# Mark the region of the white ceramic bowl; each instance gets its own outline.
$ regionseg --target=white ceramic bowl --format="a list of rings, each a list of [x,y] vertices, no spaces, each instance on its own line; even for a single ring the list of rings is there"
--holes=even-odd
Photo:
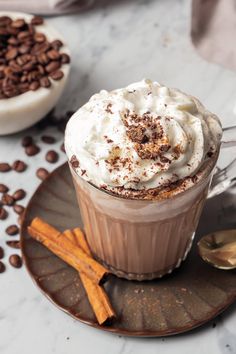
[[[0,99],[0,135],[6,135],[20,131],[34,124],[45,116],[56,104],[62,94],[64,88],[67,81],[70,69],[70,63],[62,65],[61,69],[65,76],[59,81],[51,80],[51,88],[42,88],[42,87],[35,91],[30,91],[14,97],[6,99]],[[49,41],[52,41],[59,38],[65,45],[59,50],[64,53],[70,54],[68,47],[65,44],[65,42],[61,35],[45,21],[43,25],[37,26],[37,31],[44,33]],[[0,12],[0,16],[8,16],[13,19],[22,18],[29,22],[33,16],[25,13],[7,12]]]

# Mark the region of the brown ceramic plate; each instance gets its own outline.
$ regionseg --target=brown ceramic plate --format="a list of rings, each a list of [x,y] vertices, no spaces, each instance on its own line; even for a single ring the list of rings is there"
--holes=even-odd
[[[23,257],[27,268],[33,280],[44,294],[61,309],[78,320],[94,327],[119,334],[137,336],[163,336],[185,332],[203,324],[210,320],[235,301],[236,297],[236,279],[234,271],[222,271],[211,267],[203,262],[197,254],[195,242],[191,253],[181,267],[170,275],[155,281],[139,282],[129,281],[115,277],[111,279],[106,283],[105,287],[114,308],[118,316],[117,320],[110,326],[98,326],[77,272],[36,241],[30,238],[27,232],[27,227],[35,216],[39,216],[60,230],[71,228],[82,225],[80,214],[76,200],[71,178],[67,164],[64,164],[53,172],[39,187],[33,196],[27,207],[22,227],[21,239]]]

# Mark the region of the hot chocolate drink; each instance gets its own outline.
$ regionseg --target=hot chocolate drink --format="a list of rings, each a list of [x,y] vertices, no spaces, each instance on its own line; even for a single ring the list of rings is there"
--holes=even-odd
[[[143,280],[161,276],[178,266],[188,253],[207,193],[212,174],[218,155],[222,131],[219,119],[213,114],[206,110],[198,100],[175,89],[171,89],[149,80],[145,80],[111,92],[102,91],[94,96],[72,116],[67,126],[65,138],[65,145],[81,211],[88,242],[94,255],[116,274],[131,279]]]

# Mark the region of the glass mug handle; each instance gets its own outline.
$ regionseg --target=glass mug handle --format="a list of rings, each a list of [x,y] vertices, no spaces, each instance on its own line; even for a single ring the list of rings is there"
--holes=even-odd
[[[236,165],[236,156],[227,166],[222,169],[216,166],[216,170],[214,175],[213,176],[211,185],[209,190],[208,197],[209,198],[213,197],[222,193],[236,183],[236,175],[235,171]],[[236,147],[236,126],[231,126],[233,127],[229,127],[223,128],[223,134],[222,138],[221,149],[224,149],[232,147]]]

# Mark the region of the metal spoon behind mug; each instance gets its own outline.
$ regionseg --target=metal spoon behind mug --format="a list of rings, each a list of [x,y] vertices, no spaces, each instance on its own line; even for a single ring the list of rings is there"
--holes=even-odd
[[[217,268],[226,270],[235,269],[236,267],[236,229],[232,230],[228,230],[218,231],[207,235],[201,238],[201,239],[198,243],[198,248],[200,256],[203,260]]]

